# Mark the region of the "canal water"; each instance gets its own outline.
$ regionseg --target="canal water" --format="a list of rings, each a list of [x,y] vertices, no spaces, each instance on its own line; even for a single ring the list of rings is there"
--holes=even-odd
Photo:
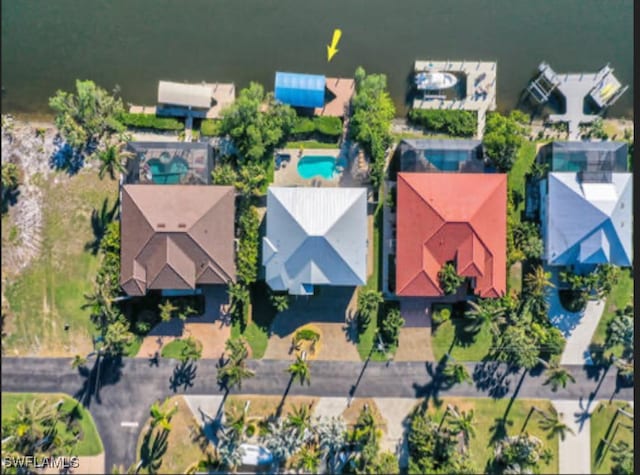
[[[180,81],[235,82],[238,89],[255,80],[272,90],[275,70],[325,74],[331,76],[350,76],[359,64],[370,72],[386,73],[391,93],[400,113],[404,110],[413,60],[419,59],[492,60],[498,62],[498,108],[504,110],[514,107],[540,61],[546,60],[558,72],[594,71],[609,62],[622,83],[631,86],[609,114],[632,118],[633,90],[633,0],[231,0],[53,0],[7,0],[2,2],[2,112],[47,113],[47,99],[58,89],[72,89],[75,78],[92,79],[108,90],[119,84],[124,101],[153,106],[159,79]],[[338,53],[329,64],[326,59],[326,46],[335,27],[343,30]]]

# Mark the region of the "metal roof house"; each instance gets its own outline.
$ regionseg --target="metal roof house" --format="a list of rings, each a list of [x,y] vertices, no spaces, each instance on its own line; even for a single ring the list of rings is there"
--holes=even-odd
[[[285,72],[276,72],[275,81],[275,99],[281,102],[294,107],[311,108],[323,108],[325,101],[325,94],[326,80],[325,76],[320,75],[304,74]]]
[[[445,295],[440,285],[438,273],[447,262],[454,261],[457,273],[470,279],[475,293],[482,298],[499,297],[506,292],[506,227],[507,205],[507,174],[425,173],[399,173],[397,191],[396,295],[403,297],[441,297]]]
[[[293,295],[312,295],[314,285],[349,286],[364,285],[366,281],[367,261],[367,201],[365,188],[271,187],[267,192],[266,234],[263,240],[262,250],[265,279],[272,290],[287,291]]]
[[[212,104],[212,91],[211,87],[205,85],[181,83],[165,81],[159,81],[158,90],[158,103],[164,106],[173,106],[205,109],[209,109]]]
[[[200,284],[227,284],[236,280],[234,237],[235,191],[232,186],[205,186],[171,185],[165,187],[141,185],[123,185],[122,190],[121,221],[121,258],[120,283],[124,291],[131,296],[143,296],[151,289],[193,290]]]
[[[544,258],[549,265],[558,266],[590,267],[606,263],[622,266],[632,266],[632,175],[628,173],[610,173],[610,181],[591,180],[592,176],[574,172],[552,172],[540,184],[541,207],[540,212],[545,249]]]
[[[627,162],[628,154],[628,146],[626,142],[603,141],[599,142],[575,141],[554,141],[542,147],[539,153],[539,163],[547,164],[550,172],[576,172],[590,170],[594,171],[598,170],[609,172],[628,172]]]
[[[453,140],[438,140],[406,139],[401,141],[396,152],[399,163],[400,172],[424,172],[428,173],[447,172],[480,173],[485,172],[486,167],[483,158],[482,142],[478,140],[457,139]]]

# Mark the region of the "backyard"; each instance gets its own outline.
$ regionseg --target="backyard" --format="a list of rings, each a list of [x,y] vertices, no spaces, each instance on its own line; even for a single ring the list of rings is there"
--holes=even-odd
[[[73,413],[75,418],[79,423],[82,436],[74,450],[74,455],[81,456],[91,456],[99,454],[104,451],[102,443],[90,413],[79,402],[64,394],[14,393],[2,392],[1,399],[2,421],[4,426],[5,421],[11,418],[17,414],[17,405],[22,402],[28,402],[37,398],[43,400],[52,405],[61,400],[64,401],[61,408],[64,413]],[[61,435],[65,436],[69,430],[69,426],[63,421],[57,423],[57,428]]]
[[[88,310],[81,308],[85,302],[84,295],[92,290],[94,277],[98,268],[98,257],[91,252],[91,243],[95,241],[94,230],[100,230],[100,215],[103,208],[107,213],[111,211],[117,198],[118,182],[107,178],[100,180],[94,170],[83,170],[71,177],[61,172],[51,174],[49,179],[41,183],[43,210],[42,246],[39,256],[19,275],[7,283],[5,292],[10,308],[5,330],[8,334],[3,340],[4,349],[9,355],[50,356],[69,356],[75,354],[86,354],[92,351],[91,324]],[[7,245],[3,237],[3,252]]]

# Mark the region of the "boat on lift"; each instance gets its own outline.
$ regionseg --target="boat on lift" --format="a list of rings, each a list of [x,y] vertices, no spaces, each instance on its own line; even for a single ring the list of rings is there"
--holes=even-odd
[[[415,79],[416,86],[418,90],[434,91],[447,89],[457,84],[458,79],[454,74],[443,72],[423,72],[416,74]]]

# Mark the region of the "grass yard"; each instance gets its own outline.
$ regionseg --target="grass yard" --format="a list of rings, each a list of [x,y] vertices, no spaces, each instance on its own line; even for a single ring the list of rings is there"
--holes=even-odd
[[[41,255],[18,277],[6,286],[6,294],[13,316],[7,322],[8,335],[3,342],[7,354],[29,356],[69,356],[92,352],[92,325],[89,320],[89,311],[81,308],[85,301],[83,294],[91,292],[99,258],[86,249],[87,244],[93,241],[92,212],[100,210],[106,199],[108,208],[112,207],[118,195],[118,182],[107,178],[101,181],[95,171],[83,170],[71,178],[62,173],[52,174],[50,180],[42,184],[43,195],[43,222]],[[65,332],[64,325],[69,324],[69,329]]]
[[[175,396],[168,401],[169,406],[177,403],[178,410],[170,421],[171,429],[167,441],[167,450],[163,457],[159,473],[186,473],[187,468],[201,460],[206,458],[207,452],[212,453],[211,447],[207,439],[199,436],[199,424],[182,396]],[[141,447],[151,419],[142,427],[137,444],[137,457],[139,457]],[[148,473],[142,469],[139,473]]]
[[[500,424],[495,424],[502,418],[509,403],[508,399],[495,400],[486,398],[443,398],[443,403],[439,408],[429,407],[428,411],[435,415],[437,421],[439,421],[446,408],[447,404],[457,405],[460,411],[474,410],[476,437],[471,439],[470,448],[471,457],[479,473],[483,473],[489,460],[493,457],[493,445],[497,435],[500,435]],[[516,435],[520,433],[532,406],[535,406],[547,412],[555,411],[549,400],[527,400],[523,399],[514,401],[509,413],[505,425],[507,435]],[[557,435],[550,439],[547,435],[538,425],[540,417],[534,413],[530,418],[526,426],[526,430],[529,434],[540,438],[546,447],[550,449],[553,455],[551,462],[547,465],[541,462],[540,467],[540,473],[549,474],[559,473],[558,468],[559,441]]]
[[[432,334],[432,346],[435,359],[438,361],[449,351],[455,338],[455,344],[450,352],[451,356],[458,361],[480,361],[487,355],[492,343],[492,335],[488,327],[483,328],[474,338],[464,332],[463,327],[466,323],[464,318],[456,318],[454,317],[439,325]]]
[[[35,399],[42,399],[53,405],[60,400],[65,400],[61,408],[66,414],[75,409],[76,416],[81,428],[82,436],[75,449],[74,455],[83,456],[91,456],[101,454],[104,450],[101,440],[91,415],[79,402],[64,394],[17,393],[12,393],[2,392],[1,397],[1,409],[3,426],[5,421],[16,415],[18,403]],[[59,422],[57,429],[61,434],[65,434],[68,429],[66,422]]]
[[[633,280],[632,269],[621,269],[619,281],[613,288],[606,300],[605,309],[592,338],[592,345],[597,348],[604,344],[606,336],[606,330],[608,322],[615,316],[615,310],[624,308],[628,305],[633,305]],[[619,345],[604,353],[604,357],[608,358],[611,352],[620,358],[623,348]]]
[[[634,442],[633,430],[618,424],[629,424],[633,426],[633,421],[622,414],[616,414],[618,408],[633,414],[633,409],[628,403],[622,402],[614,402],[610,404],[602,402],[597,405],[591,417],[591,469],[593,474],[607,474],[611,473],[611,451],[607,449],[605,445],[602,441],[604,439],[612,442],[625,441],[632,447]]]
[[[248,400],[250,402],[247,412],[248,418],[257,418],[262,419],[274,414],[283,397],[279,396],[245,395],[229,395],[225,403],[225,409],[230,410],[242,411]],[[316,404],[319,398],[302,396],[288,396],[285,401],[285,404],[282,411],[282,415],[285,416],[291,412],[294,407],[298,407],[302,405]],[[282,388],[284,394],[285,388]]]
[[[180,359],[183,351],[187,346],[184,339],[180,338],[172,341],[162,347],[161,353],[161,357],[165,358]],[[196,340],[201,349],[203,344],[198,340]]]
[[[512,167],[508,174],[508,193],[519,193],[524,199],[525,194],[525,177],[534,161],[536,156],[537,146],[537,142],[525,141],[519,151]],[[524,200],[523,198],[517,205],[514,210],[518,217],[518,221],[520,221],[520,214],[524,209]]]
[[[305,141],[292,141],[285,143],[282,147],[282,149],[337,149],[339,148],[337,143],[314,141],[316,140],[307,140]]]
[[[380,203],[374,212],[373,239],[373,246],[374,260],[373,271],[369,277],[365,288],[381,289],[381,284],[380,271],[382,267],[381,261],[382,257],[381,248],[382,222],[383,216],[382,207],[383,199],[381,196]],[[361,360],[366,360],[371,351],[378,328],[378,321],[372,318],[371,321],[365,331],[359,335],[357,347]],[[371,360],[376,361],[386,361],[386,356],[375,351],[372,355]]]
[[[251,358],[255,359],[259,359],[263,357],[268,344],[268,339],[269,329],[276,315],[275,311],[269,300],[267,284],[263,281],[258,281],[252,285],[250,290],[251,298],[250,320],[243,332],[240,323],[236,320],[233,321],[231,329],[231,338],[238,338],[244,335],[251,348]]]

